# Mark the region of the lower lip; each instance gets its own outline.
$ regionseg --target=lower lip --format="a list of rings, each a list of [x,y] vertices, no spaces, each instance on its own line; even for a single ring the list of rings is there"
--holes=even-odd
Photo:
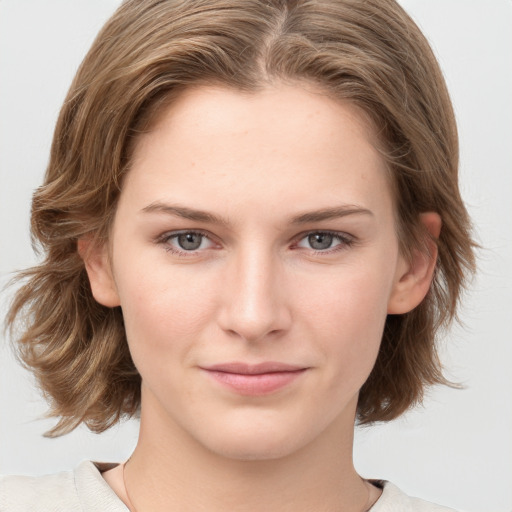
[[[292,371],[276,372],[260,374],[241,374],[210,370],[205,370],[214,380],[240,394],[251,396],[266,395],[277,391],[289,385],[300,377],[305,372],[305,368],[300,370]]]

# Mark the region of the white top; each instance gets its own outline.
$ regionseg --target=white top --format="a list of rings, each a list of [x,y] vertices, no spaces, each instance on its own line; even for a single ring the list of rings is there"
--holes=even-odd
[[[84,461],[74,470],[51,475],[37,477],[19,476],[0,476],[0,512],[130,512],[103,478],[100,471],[110,469],[117,464],[106,464]],[[379,499],[369,511],[374,512],[455,512],[451,509],[433,504],[417,498],[413,498],[406,495],[390,482],[382,481],[383,491]]]

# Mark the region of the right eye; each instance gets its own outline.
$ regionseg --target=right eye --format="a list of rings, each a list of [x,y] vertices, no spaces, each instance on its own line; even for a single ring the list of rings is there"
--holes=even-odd
[[[160,243],[164,244],[167,251],[180,255],[184,255],[211,248],[215,244],[203,233],[195,231],[180,231],[182,232],[167,233],[160,238]]]

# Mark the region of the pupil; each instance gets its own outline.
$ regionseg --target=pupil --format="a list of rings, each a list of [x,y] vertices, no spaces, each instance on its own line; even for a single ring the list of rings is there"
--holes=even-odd
[[[325,233],[317,233],[315,234],[309,235],[308,240],[312,248],[318,250],[327,249],[332,245],[333,235]]]
[[[195,233],[186,233],[178,235],[178,242],[181,248],[185,250],[195,250],[199,248],[201,244],[202,239],[202,235]]]

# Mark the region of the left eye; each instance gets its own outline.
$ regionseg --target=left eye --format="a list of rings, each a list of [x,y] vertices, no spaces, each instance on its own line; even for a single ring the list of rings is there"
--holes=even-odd
[[[312,249],[318,251],[325,251],[336,247],[343,244],[348,245],[351,241],[341,235],[327,232],[315,232],[309,234],[300,240],[297,246],[299,247]]]

